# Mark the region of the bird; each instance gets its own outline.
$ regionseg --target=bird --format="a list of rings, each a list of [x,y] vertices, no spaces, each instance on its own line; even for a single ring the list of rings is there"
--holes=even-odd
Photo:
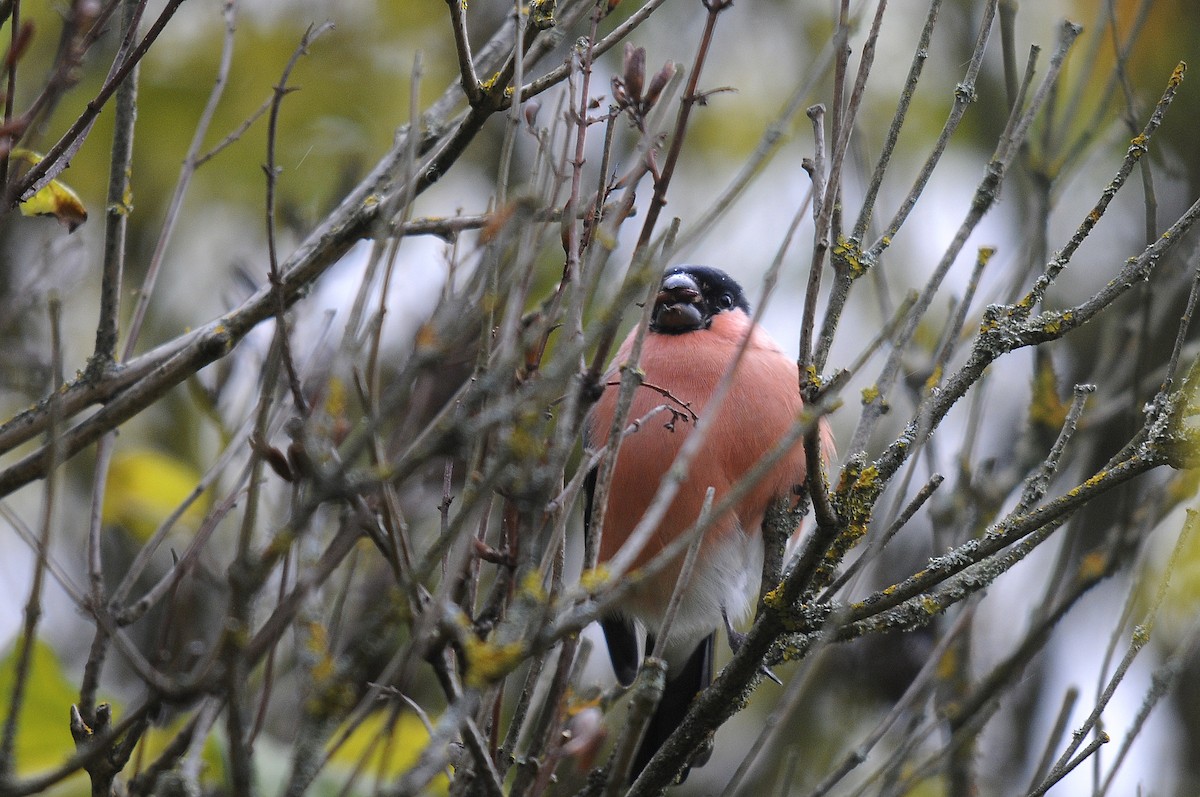
[[[641,568],[698,520],[709,488],[713,488],[713,507],[791,430],[803,411],[797,364],[749,315],[750,307],[742,287],[724,271],[710,266],[684,265],[669,268],[662,277],[637,365],[643,376],[634,393],[626,423],[642,420],[622,441],[608,489],[599,550],[601,564],[615,556],[651,504],[661,482],[699,419],[715,412],[710,429],[666,513],[631,567]],[[712,682],[714,641],[718,627],[747,618],[757,599],[764,555],[761,528],[768,506],[778,498],[797,499],[808,473],[801,439],[730,510],[715,518],[704,537],[663,650],[668,669],[665,689],[634,758],[630,778],[636,778],[684,717],[692,700]],[[681,568],[681,556],[657,575],[633,581],[633,588],[600,620],[614,671],[622,685],[631,685],[640,667],[638,623],[646,631],[646,652],[652,650]],[[584,443],[595,451],[607,445],[617,407],[621,366],[630,365],[637,329],[619,347],[601,384],[603,390],[584,420]],[[709,402],[746,338],[747,342],[724,402],[710,410]],[[591,471],[585,483],[585,534],[594,514],[596,470]],[[828,422],[821,418],[822,455],[827,464],[834,447]],[[705,764],[708,752],[702,752],[684,770]],[[651,414],[664,405],[672,411]]]

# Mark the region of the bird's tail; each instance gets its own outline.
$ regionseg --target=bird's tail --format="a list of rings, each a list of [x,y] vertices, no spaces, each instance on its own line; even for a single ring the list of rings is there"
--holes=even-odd
[[[663,695],[655,710],[636,754],[630,776],[632,780],[637,778],[674,730],[681,724],[693,699],[711,683],[713,674],[713,649],[715,634],[711,634],[702,640],[680,669],[676,672],[668,671]],[[686,779],[691,766],[701,766],[707,762],[711,750],[704,750],[694,757],[681,774],[679,783]]]

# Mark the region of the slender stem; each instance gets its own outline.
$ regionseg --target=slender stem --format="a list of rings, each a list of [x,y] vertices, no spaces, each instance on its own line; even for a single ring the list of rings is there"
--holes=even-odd
[[[481,101],[483,94],[471,51],[467,29],[466,16],[467,3],[462,0],[446,0],[451,20],[460,75],[460,84],[469,104],[475,105]]]
[[[235,26],[236,0],[225,0],[223,10],[225,29],[221,54],[214,85],[198,121],[184,161],[143,281],[131,319],[121,359],[125,361],[132,357],[164,260],[166,251],[181,215],[182,206],[194,174],[200,163],[200,151],[228,81],[233,58]]]
[[[133,209],[131,180],[134,132],[137,110],[138,70],[136,62],[116,91],[114,126],[105,219],[105,238],[100,297],[100,310],[92,368],[102,368],[113,362],[116,353],[128,222]],[[122,5],[121,20],[122,36],[127,39],[133,39],[137,19],[140,15],[140,0],[125,0]]]
[[[850,238],[861,243],[866,233],[884,177],[887,171],[914,96],[928,56],[928,50],[943,0],[931,0],[923,27],[891,122],[885,135],[882,149],[864,196],[860,212],[850,234]]]
[[[114,68],[97,94],[87,105],[84,111],[42,159],[17,181],[8,187],[2,207],[6,208],[19,199],[26,198],[52,180],[67,167],[71,157],[82,144],[103,107],[148,51],[184,0],[168,0],[163,10],[142,39],[122,60],[123,50],[119,52]],[[139,0],[139,8],[144,6],[144,0]]]
[[[699,93],[699,82],[713,38],[720,13],[732,6],[732,0],[703,0],[708,13],[705,20],[705,25],[696,54],[679,107],[672,139],[664,162],[654,181],[654,190],[635,250],[635,255],[649,245],[659,216],[667,201],[666,195],[681,153],[692,109],[702,99]]]
[[[631,33],[649,18],[667,0],[648,0],[618,25],[607,35],[589,44],[594,58],[598,57],[629,37]],[[569,60],[522,87],[518,96],[527,99],[540,94],[568,78],[572,68]],[[581,7],[588,7],[594,3],[582,3]]]
[[[42,500],[42,514],[31,585],[24,612],[22,631],[15,653],[11,694],[7,696],[7,714],[0,737],[0,782],[9,781],[15,766],[15,749],[19,725],[31,674],[37,638],[37,627],[41,619],[43,586],[48,564],[50,546],[59,486],[56,467],[52,467],[45,478]],[[53,298],[49,307],[52,336],[51,357],[56,385],[62,378],[61,303]],[[57,427],[57,412],[55,422],[50,425],[50,444],[56,451]]]
[[[579,226],[575,220],[579,204],[585,158],[585,148],[589,124],[588,111],[591,99],[590,91],[594,54],[594,45],[601,16],[600,11],[601,6],[597,3],[597,9],[592,18],[592,28],[584,46],[578,56],[580,79],[577,105],[569,110],[572,116],[570,128],[574,131],[575,143],[573,155],[570,160],[570,190],[562,215],[562,237],[564,242],[566,262],[564,268],[563,283],[578,278],[579,264]],[[602,172],[601,179],[606,179]]]
[[[20,61],[16,56],[20,48],[22,37],[31,36],[32,28],[24,28],[21,19],[21,0],[12,0],[7,19],[10,29],[10,35],[8,52],[10,61],[5,74],[6,88],[4,94],[3,121],[4,128],[8,130],[12,123],[15,106],[17,79],[17,67]],[[15,138],[7,135],[0,149],[0,188],[8,185],[10,164],[9,156]],[[0,769],[0,775],[6,770]]]
[[[815,382],[816,373],[810,373],[812,362],[812,338],[825,255],[829,246],[826,204],[829,200],[826,178],[827,170],[825,132],[824,128],[825,108],[819,104],[808,108],[807,113],[813,126],[814,155],[808,171],[812,184],[812,209],[816,230],[809,267],[809,275],[805,297],[800,340],[800,358],[798,364],[802,387],[809,388]],[[812,390],[808,388],[805,392],[805,398],[811,400],[814,394]]]
[[[870,270],[904,224],[932,175],[969,106],[975,100],[975,87],[992,26],[997,0],[989,0],[979,27],[974,49],[962,82],[957,85],[951,110],[937,139],[907,195],[877,242],[864,252],[861,247],[870,216],[865,205],[855,226],[852,239],[845,242],[834,241],[833,261],[835,280],[819,339],[820,345],[813,362],[818,370],[823,369],[853,281]],[[890,127],[886,144],[871,184],[878,191],[875,181],[883,179],[908,106],[902,102]],[[914,91],[922,70],[926,48],[919,46],[908,76],[905,92],[906,97]],[[922,35],[922,43],[927,45],[935,23],[938,7],[931,6]],[[869,193],[867,198],[873,203],[874,197]]]
[[[288,79],[300,58],[308,53],[308,48],[314,40],[334,26],[328,22],[316,28],[311,27],[305,32],[284,69],[279,82],[274,89],[274,99],[269,113],[267,137],[267,161],[264,167],[266,178],[266,193],[265,212],[268,253],[268,273],[276,305],[274,314],[279,333],[280,353],[291,391],[294,404],[301,416],[307,415],[308,406],[292,354],[286,311],[289,303],[286,298],[278,257],[275,225],[276,208],[275,195],[278,172],[275,151],[277,139],[278,120],[283,98],[291,91],[287,86]]]
[[[849,446],[850,453],[864,452],[866,443],[883,413],[886,399],[900,371],[902,357],[941,284],[973,230],[996,201],[1005,175],[1037,112],[1041,109],[1071,47],[1081,30],[1070,22],[1061,27],[1059,43],[1039,90],[1026,110],[1014,110],[1015,122],[1010,122],[1008,134],[1002,137],[975,192],[975,196],[951,243],[929,279],[896,342],[895,347],[876,384],[879,397],[865,408]]]

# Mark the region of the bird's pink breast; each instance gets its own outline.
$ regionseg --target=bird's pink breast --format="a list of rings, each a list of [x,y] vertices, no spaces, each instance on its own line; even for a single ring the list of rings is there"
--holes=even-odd
[[[745,314],[735,311],[718,314],[709,329],[676,335],[648,334],[640,363],[644,386],[637,388],[627,422],[642,419],[664,404],[676,412],[657,411],[623,441],[613,477],[603,527],[601,558],[606,561],[617,552],[651,503],[664,475],[695,426],[688,411],[702,417],[709,411],[708,402],[751,325]],[[791,429],[803,406],[799,393],[796,366],[763,331],[755,326],[729,395],[717,409],[717,417],[674,500],[652,539],[634,563],[640,567],[697,520],[709,485],[715,489],[715,505],[747,471]],[[746,537],[756,546],[764,511],[774,498],[790,495],[804,480],[806,470],[802,444],[798,441],[755,487],[707,533],[702,553],[727,552],[734,537]],[[610,384],[593,410],[588,423],[590,444],[598,448],[606,444],[616,406],[618,387]],[[636,604],[659,605],[670,592],[678,573],[678,565],[646,585],[642,595],[633,597],[632,615],[643,616]],[[629,336],[614,360],[619,364],[629,359],[633,335]],[[620,381],[616,368],[607,377],[608,384]]]

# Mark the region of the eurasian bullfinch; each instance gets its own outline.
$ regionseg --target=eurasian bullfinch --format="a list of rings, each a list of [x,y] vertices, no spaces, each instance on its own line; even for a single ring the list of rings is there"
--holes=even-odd
[[[748,335],[749,340],[726,398],[715,410],[716,418],[665,516],[632,566],[640,568],[697,521],[710,485],[715,491],[713,506],[791,430],[803,410],[796,363],[748,316],[749,306],[740,285],[719,269],[693,265],[670,268],[662,279],[638,365],[645,376],[634,394],[629,421],[640,419],[664,403],[679,413],[655,415],[623,440],[612,476],[601,535],[600,559],[605,562],[617,553],[646,511],[694,424],[687,420],[689,411],[703,418],[712,395]],[[668,683],[634,760],[634,778],[682,720],[692,699],[711,682],[714,635],[725,616],[735,622],[747,617],[757,597],[764,553],[760,530],[768,505],[779,497],[795,498],[808,472],[800,441],[731,510],[715,520],[705,536],[665,646]],[[632,683],[639,666],[637,621],[649,635],[645,650],[652,648],[681,568],[681,556],[670,567],[639,583],[602,622],[613,668],[621,683]],[[606,446],[616,408],[620,366],[630,359],[635,334],[631,333],[618,351],[603,383],[606,387],[585,422],[586,442],[595,449]],[[822,422],[823,450],[827,459],[834,449],[828,425]],[[588,481],[585,515],[590,524],[595,473]]]

